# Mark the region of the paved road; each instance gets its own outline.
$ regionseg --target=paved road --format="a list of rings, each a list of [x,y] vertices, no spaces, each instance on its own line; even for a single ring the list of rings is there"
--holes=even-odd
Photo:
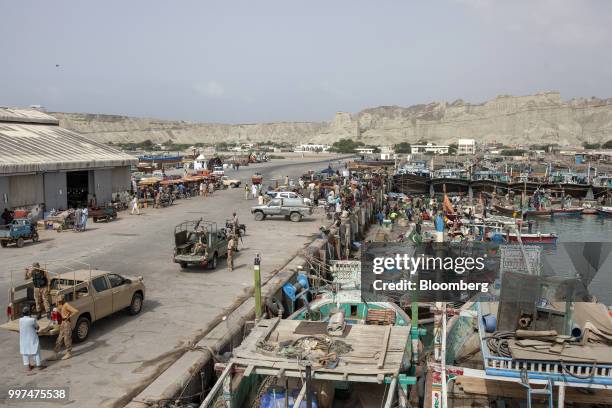
[[[43,231],[39,244],[1,250],[2,260],[0,267],[0,305],[6,305],[11,276],[22,276],[24,267],[36,260],[41,262],[60,259],[89,263],[94,267],[130,276],[143,275],[147,290],[145,306],[140,315],[132,317],[123,312],[96,322],[87,341],[74,347],[75,356],[71,360],[51,362],[46,370],[27,376],[21,364],[17,333],[0,330],[1,364],[0,383],[9,386],[42,386],[65,385],[71,388],[70,403],[79,407],[114,406],[134,389],[146,383],[175,359],[181,349],[193,335],[234,303],[252,284],[252,264],[255,253],[261,253],[263,279],[288,262],[313,236],[323,221],[322,213],[295,224],[282,219],[254,222],[249,210],[255,201],[244,199],[244,188],[216,191],[212,198],[199,197],[178,201],[176,205],[165,209],[145,209],[140,217],[122,213],[115,223],[89,224],[89,229],[83,233]],[[171,259],[173,244],[173,226],[184,220],[202,217],[222,223],[235,210],[248,228],[248,234],[235,260],[236,269],[231,273],[227,272],[224,260],[216,271],[198,270],[183,272]],[[272,178],[296,177],[308,170],[324,168],[329,160],[314,163],[312,159],[281,160],[244,167],[237,171],[229,171],[228,175],[248,180],[255,170],[264,174],[264,183]],[[43,359],[51,354],[52,339],[44,337],[41,343]]]

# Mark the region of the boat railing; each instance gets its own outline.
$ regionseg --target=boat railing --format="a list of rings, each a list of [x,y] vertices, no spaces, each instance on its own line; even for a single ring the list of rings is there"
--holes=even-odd
[[[522,370],[527,370],[529,378],[538,379],[551,379],[555,381],[582,383],[589,383],[603,385],[612,385],[612,365],[606,364],[598,364],[586,362],[543,361],[539,360],[516,360],[510,357],[496,356],[489,349],[487,343],[487,334],[485,330],[481,305],[479,304],[477,309],[478,311],[478,329],[484,369],[487,374],[504,377],[520,378]]]

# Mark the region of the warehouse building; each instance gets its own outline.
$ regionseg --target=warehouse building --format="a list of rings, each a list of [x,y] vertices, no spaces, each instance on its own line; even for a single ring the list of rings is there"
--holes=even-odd
[[[59,126],[59,121],[46,113],[35,110],[0,108],[0,213],[4,208],[29,210],[35,218],[41,217],[45,211],[73,208],[77,206],[84,206],[95,193],[98,204],[110,202],[114,194],[131,190],[131,166],[138,164],[136,158]]]

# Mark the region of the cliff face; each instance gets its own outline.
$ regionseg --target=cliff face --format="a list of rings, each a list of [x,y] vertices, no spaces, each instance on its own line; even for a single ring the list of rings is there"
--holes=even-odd
[[[50,113],[60,120],[60,125],[87,135],[97,140],[107,142],[141,141],[147,139],[157,142],[163,142],[171,139],[178,143],[211,143],[225,141],[259,142],[268,140],[301,143],[313,142],[332,143],[342,138],[351,138],[378,145],[398,143],[404,141],[412,143],[422,140],[440,143],[451,143],[460,138],[472,138],[482,141],[496,141],[506,143],[558,143],[562,145],[579,144],[584,141],[604,142],[612,138],[612,99],[603,100],[595,98],[563,101],[559,93],[550,92],[529,96],[500,96],[493,100],[477,105],[458,100],[451,103],[444,102],[416,105],[409,107],[388,106],[366,109],[356,114],[338,112],[332,122],[292,122],[230,125],[222,124],[203,124],[108,115],[65,113]]]

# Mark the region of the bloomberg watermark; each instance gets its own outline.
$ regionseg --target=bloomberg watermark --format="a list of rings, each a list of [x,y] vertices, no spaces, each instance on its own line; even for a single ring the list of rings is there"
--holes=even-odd
[[[362,252],[362,262],[361,287],[364,300],[400,301],[409,299],[413,301],[465,301],[477,294],[494,294],[491,290],[499,274],[499,259],[496,252],[487,245],[458,246],[445,243],[430,243],[418,245],[410,245],[403,243],[367,243]]]

